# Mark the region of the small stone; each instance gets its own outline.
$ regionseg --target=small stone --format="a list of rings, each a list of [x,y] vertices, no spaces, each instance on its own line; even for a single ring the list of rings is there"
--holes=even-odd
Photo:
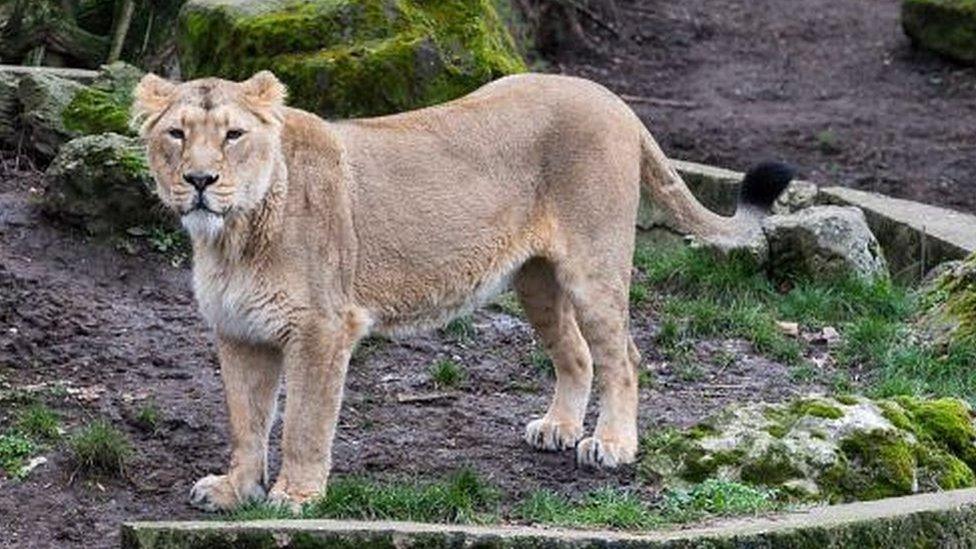
[[[776,325],[782,334],[792,337],[799,337],[800,333],[799,324],[795,322],[776,321]]]

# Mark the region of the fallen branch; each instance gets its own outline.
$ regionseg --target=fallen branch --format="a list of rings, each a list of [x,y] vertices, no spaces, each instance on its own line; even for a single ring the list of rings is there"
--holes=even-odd
[[[646,104],[660,106],[679,108],[697,108],[698,104],[694,102],[654,97],[629,95],[625,94],[620,94],[620,96],[625,102],[637,104]]]
[[[445,400],[452,400],[458,397],[456,393],[436,392],[431,393],[401,393],[397,395],[397,401],[400,403],[424,403]]]

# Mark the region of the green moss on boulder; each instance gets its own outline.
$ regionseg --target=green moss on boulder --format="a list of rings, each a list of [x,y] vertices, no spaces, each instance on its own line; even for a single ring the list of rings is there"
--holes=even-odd
[[[64,125],[67,129],[84,135],[110,132],[127,135],[135,135],[130,125],[130,114],[129,110],[133,100],[132,93],[143,73],[137,68],[122,62],[117,62],[103,67],[98,76],[91,86],[80,89],[61,112]]]
[[[976,0],[902,0],[902,21],[903,29],[915,45],[938,53],[960,62],[969,64],[976,63]]]
[[[380,115],[436,104],[458,97],[493,79],[526,69],[491,0],[314,0],[308,1],[286,0],[190,0],[181,13],[178,37],[181,66],[185,77],[218,76],[241,81],[259,70],[270,69],[288,85],[292,105],[326,116],[346,117]]]
[[[967,403],[954,399],[929,400],[910,398],[877,401],[848,394],[841,399],[817,396],[780,404],[752,404],[733,406],[706,420],[707,430],[696,427],[683,431],[671,429],[651,433],[644,438],[641,471],[646,479],[666,485],[683,485],[715,477],[773,488],[786,497],[804,500],[850,501],[875,499],[909,494],[922,490],[941,490],[975,486],[976,430]]]
[[[169,224],[173,222],[153,194],[154,184],[147,167],[143,147],[137,139],[111,133],[78,137],[62,146],[46,173],[48,187],[44,196],[44,207],[50,213],[69,222],[79,225],[94,234],[106,234],[137,226],[143,227]]]
[[[927,287],[925,303],[926,309],[920,320],[920,332],[930,339],[947,346],[957,344],[976,345],[976,253],[949,268]]]

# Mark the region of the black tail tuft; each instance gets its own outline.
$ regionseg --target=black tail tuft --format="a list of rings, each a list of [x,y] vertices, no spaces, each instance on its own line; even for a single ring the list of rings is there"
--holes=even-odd
[[[794,168],[784,163],[771,161],[767,161],[754,166],[746,174],[740,186],[740,203],[768,209],[785,189],[795,175]]]

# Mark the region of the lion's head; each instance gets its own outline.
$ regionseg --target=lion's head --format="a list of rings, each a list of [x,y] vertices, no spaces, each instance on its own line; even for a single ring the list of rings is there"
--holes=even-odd
[[[151,74],[145,76],[135,90],[133,113],[141,123],[141,134],[147,145],[149,165],[157,184],[157,192],[162,202],[179,214],[185,228],[195,237],[212,238],[220,234],[227,217],[251,210],[261,202],[270,188],[280,150],[280,138],[285,87],[270,72],[264,71],[241,83],[217,79],[201,79],[177,85]]]

